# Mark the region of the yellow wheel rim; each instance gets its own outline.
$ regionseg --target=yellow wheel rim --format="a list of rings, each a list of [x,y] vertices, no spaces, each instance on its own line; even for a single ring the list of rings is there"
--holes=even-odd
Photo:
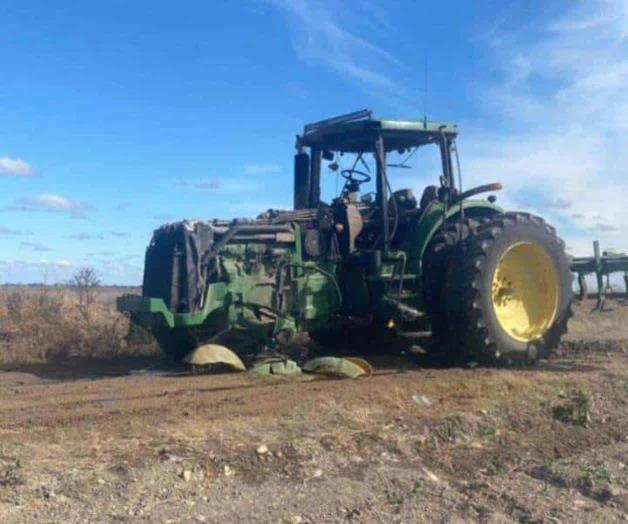
[[[553,323],[558,310],[559,286],[558,273],[550,255],[543,247],[529,242],[523,242],[511,246],[503,255],[495,269],[492,282],[492,303],[497,320],[507,334],[518,341],[528,342],[542,337]]]

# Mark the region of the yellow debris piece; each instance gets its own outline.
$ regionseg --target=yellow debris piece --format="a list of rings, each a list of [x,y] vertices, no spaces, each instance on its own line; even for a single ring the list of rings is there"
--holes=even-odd
[[[199,347],[191,352],[185,357],[184,361],[189,364],[195,366],[208,366],[218,364],[222,364],[227,366],[236,371],[245,371],[246,367],[238,356],[233,352],[224,346],[216,344],[206,344]]]

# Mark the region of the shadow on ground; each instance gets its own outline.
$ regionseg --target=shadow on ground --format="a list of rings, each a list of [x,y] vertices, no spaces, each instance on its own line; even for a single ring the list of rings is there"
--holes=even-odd
[[[119,377],[131,375],[143,375],[188,376],[193,373],[186,364],[173,362],[164,358],[144,357],[116,357],[105,359],[94,359],[76,358],[37,363],[7,365],[0,368],[0,377],[3,372],[21,373],[33,375],[47,381],[64,381]],[[378,353],[377,348],[360,345],[348,345],[324,347],[317,354],[340,356],[357,356],[367,359],[380,374],[402,374],[410,371],[484,367],[472,362],[452,362],[450,356],[443,352],[428,351],[429,341],[424,341],[420,344],[406,344],[387,354]],[[586,353],[615,352],[618,344],[611,341],[583,342],[577,341],[563,344],[557,353],[549,360],[542,361],[532,366],[520,366],[509,369],[523,373],[541,371],[555,373],[592,372],[600,368],[595,362],[584,362],[576,357]],[[223,370],[211,374],[221,374]]]

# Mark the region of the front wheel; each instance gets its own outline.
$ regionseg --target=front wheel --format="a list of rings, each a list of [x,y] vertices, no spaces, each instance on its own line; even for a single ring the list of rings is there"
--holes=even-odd
[[[458,263],[449,265],[446,296],[449,326],[461,351],[469,357],[483,362],[524,363],[546,357],[559,344],[561,336],[567,331],[567,322],[571,315],[572,289],[572,276],[563,241],[556,236],[555,230],[539,217],[524,213],[505,213],[482,225],[466,240],[458,251]]]

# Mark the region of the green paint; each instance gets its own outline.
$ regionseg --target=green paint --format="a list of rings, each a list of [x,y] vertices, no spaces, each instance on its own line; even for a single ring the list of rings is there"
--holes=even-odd
[[[184,300],[189,291],[180,289],[187,281],[204,282],[199,269],[192,279],[180,278],[180,271],[190,271],[188,250],[198,249],[195,225],[186,224],[179,237],[168,237],[173,230],[166,229],[160,245],[155,244],[158,263],[164,255],[173,271],[168,275],[168,290],[160,290],[160,281],[149,280],[152,288],[180,308],[194,308],[194,313],[171,312],[163,299],[152,297],[124,296],[118,300],[118,309],[130,314],[132,319],[159,334],[175,332],[192,335],[195,342],[206,340],[214,334],[244,329],[250,345],[262,345],[303,332],[320,332],[330,329],[336,316],[344,316],[345,320],[367,319],[371,325],[384,326],[392,319],[404,321],[421,317],[421,298],[422,260],[426,247],[445,222],[459,219],[462,204],[451,205],[445,213],[443,204],[434,200],[420,216],[417,209],[403,210],[403,243],[395,249],[383,240],[385,225],[378,208],[365,209],[366,203],[356,204],[353,194],[358,190],[348,190],[328,208],[319,207],[318,187],[305,185],[295,195],[295,202],[302,196],[315,209],[299,210],[289,217],[270,215],[251,224],[213,221],[208,234],[225,240],[226,246],[218,240],[219,250],[213,252],[203,243],[203,255],[219,261],[210,276],[220,282],[207,284],[203,301],[192,289],[192,306]],[[320,177],[320,159],[324,152],[370,154],[376,156],[377,204],[390,201],[385,182],[386,151],[407,151],[420,146],[439,147],[443,166],[443,187],[454,187],[451,152],[457,132],[456,125],[423,121],[373,119],[367,110],[308,125],[297,139],[298,156],[310,155],[310,173],[304,173],[316,185]],[[309,227],[313,222],[328,245],[335,227],[337,248],[332,256],[309,257],[304,247],[304,234],[299,224]],[[359,220],[349,220],[346,209],[358,210],[366,220],[359,245],[381,245],[378,251],[371,249],[350,252],[348,233],[359,225]],[[500,208],[485,200],[464,201],[464,216],[492,216],[502,212]],[[164,240],[185,238],[193,245]]]
[[[429,242],[443,224],[443,209],[441,204],[435,203],[411,227],[402,251],[392,251],[383,260],[379,272],[370,274],[365,270],[345,269],[341,263],[322,259],[318,261],[304,261],[300,229],[295,225],[295,243],[279,251],[274,269],[283,268],[290,282],[285,291],[283,312],[276,311],[279,300],[276,289],[276,274],[269,275],[266,267],[246,267],[256,252],[255,244],[227,246],[222,255],[223,266],[228,275],[228,281],[208,285],[203,309],[196,313],[171,313],[162,299],[130,295],[119,298],[117,304],[119,310],[129,312],[134,320],[150,328],[166,326],[170,328],[196,328],[210,323],[218,310],[226,315],[228,328],[241,327],[257,333],[260,338],[281,332],[315,331],[327,328],[332,314],[338,311],[340,304],[335,287],[329,277],[319,271],[319,267],[335,276],[351,292],[343,299],[358,313],[367,313],[378,307],[382,316],[386,315],[386,301],[382,299],[394,275],[406,282],[421,282],[421,258]],[[465,201],[464,208],[465,216],[491,216],[501,212],[500,208],[485,201]],[[253,313],[256,309],[278,312],[274,321],[257,319]],[[450,220],[460,213],[460,205],[449,207],[446,218]],[[409,298],[408,303],[416,307],[420,307],[420,292]],[[406,259],[404,275],[400,278],[398,269],[404,257]]]

